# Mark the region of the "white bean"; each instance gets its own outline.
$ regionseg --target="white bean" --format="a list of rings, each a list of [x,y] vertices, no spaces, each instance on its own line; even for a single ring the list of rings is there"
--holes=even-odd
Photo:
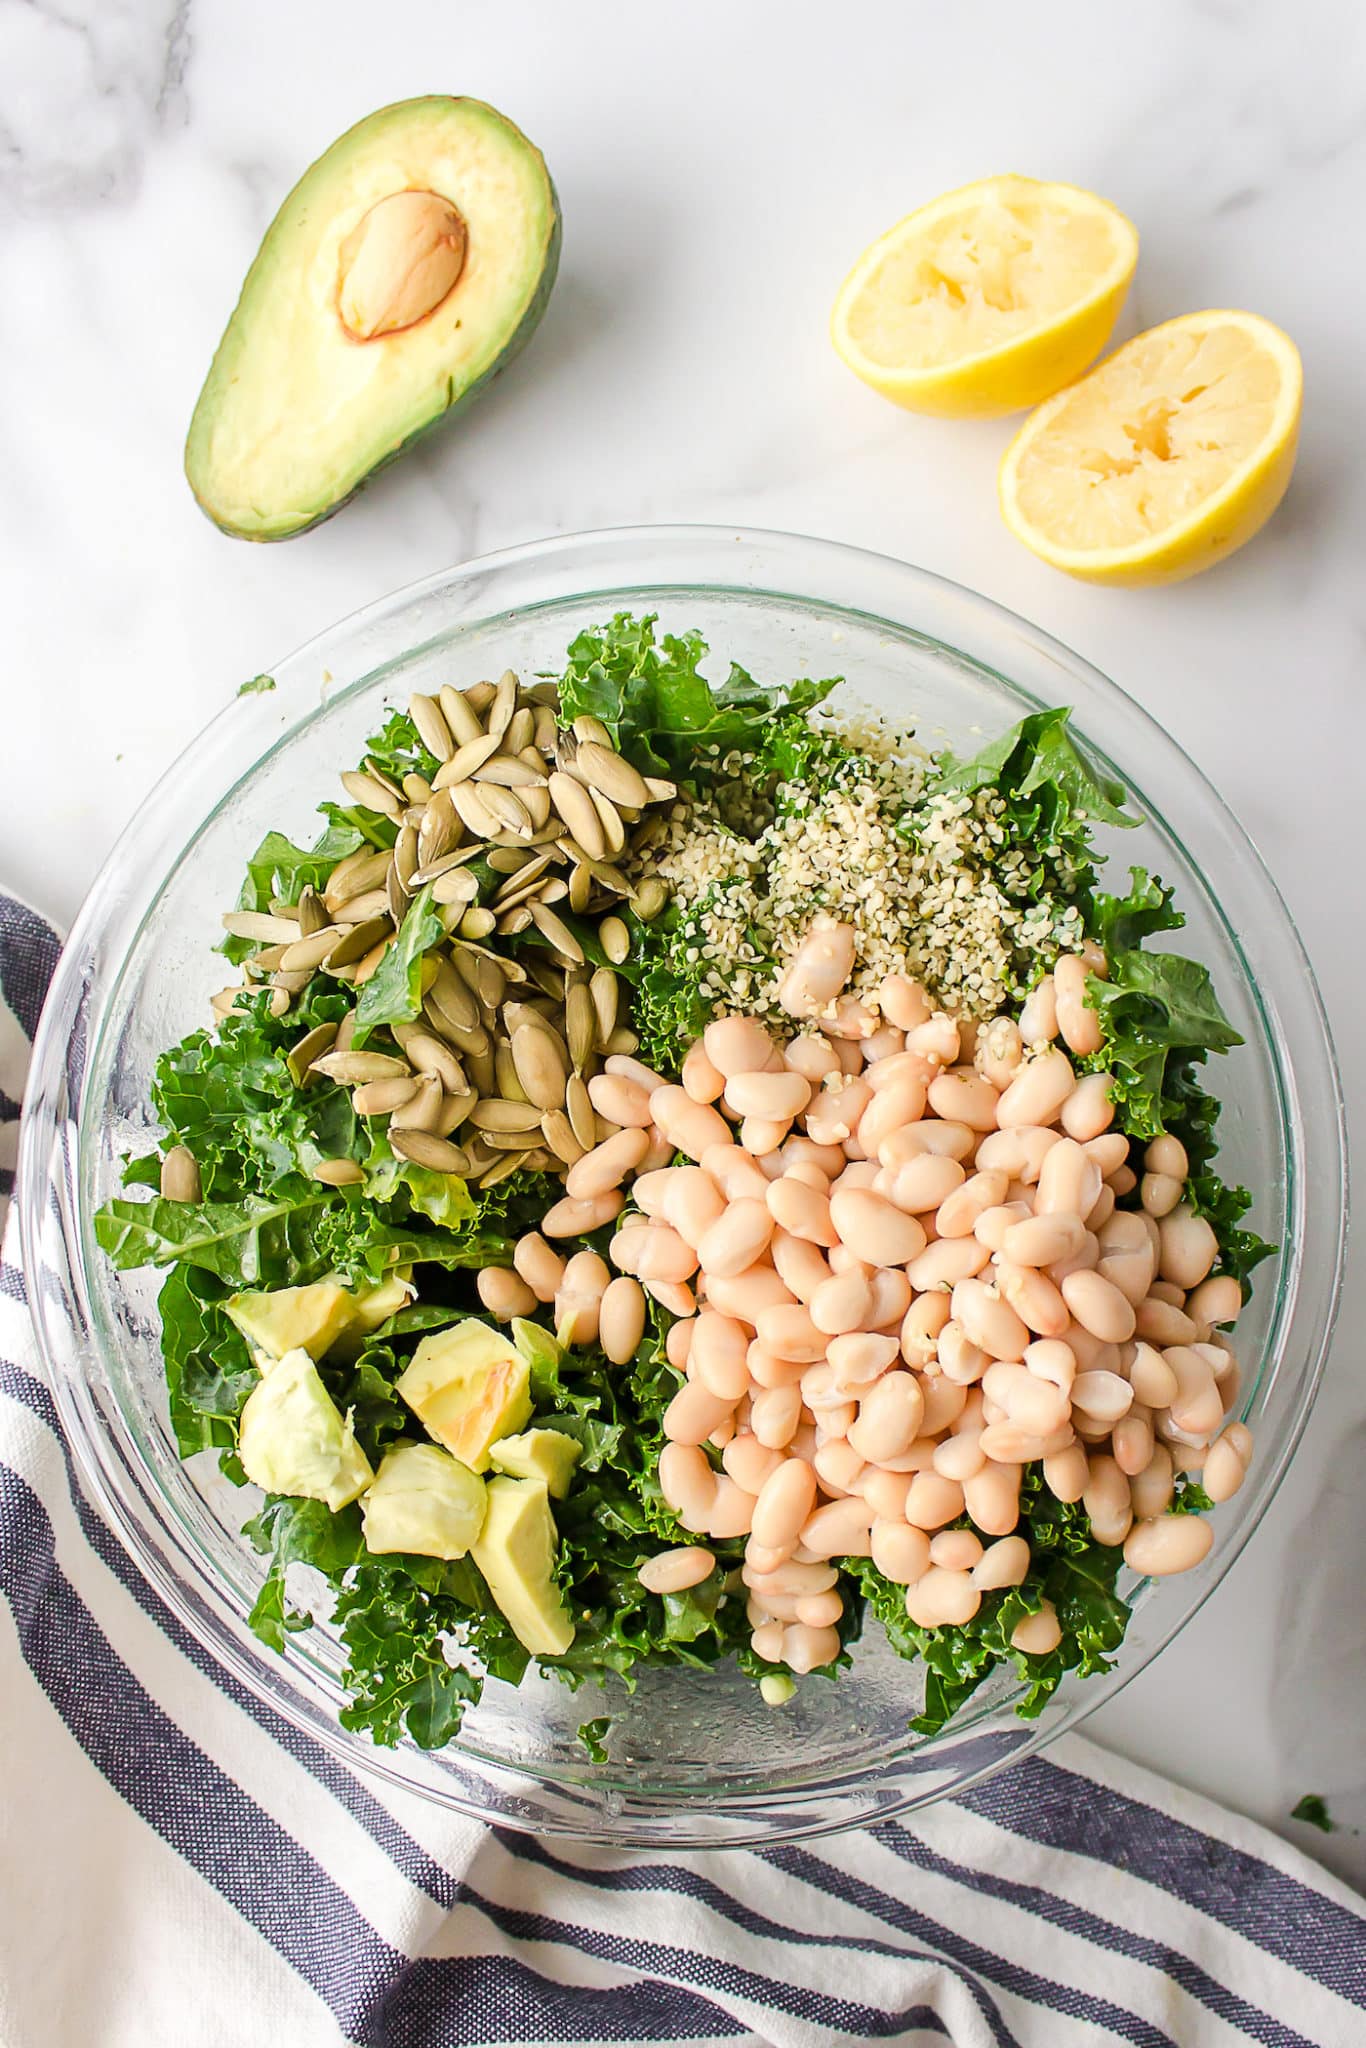
[[[646,1591],[659,1595],[680,1592],[700,1583],[711,1575],[715,1568],[715,1559],[712,1553],[702,1546],[677,1548],[657,1554],[639,1568],[637,1575],[639,1581]]]

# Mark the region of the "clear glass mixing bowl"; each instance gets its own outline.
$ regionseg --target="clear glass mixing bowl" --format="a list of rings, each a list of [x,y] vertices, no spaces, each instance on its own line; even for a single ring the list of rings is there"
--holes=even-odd
[[[517,1827],[653,1846],[769,1842],[865,1822],[949,1795],[1050,1741],[1142,1669],[1195,1614],[1264,1514],[1302,1431],[1321,1371],[1338,1291],[1345,1216],[1345,1155],[1334,1057],[1313,977],[1286,909],[1248,839],[1197,769],[1131,699],[1050,637],[973,593],[898,562],[824,542],[769,533],[682,527],[609,531],[522,547],[442,574],[356,613],[275,668],[276,690],[233,701],[164,779],[109,858],[64,951],[35,1053],[19,1186],[24,1247],[39,1336],[64,1426],[92,1495],[153,1586],[212,1655],[259,1697],[346,1760],[439,1802]],[[1126,784],[1145,824],[1113,839],[1117,862],[1142,861],[1176,886],[1189,923],[1181,944],[1209,964],[1244,1045],[1217,1066],[1226,1175],[1255,1189],[1254,1224],[1283,1248],[1261,1271],[1238,1337],[1258,1453],[1248,1485],[1215,1515],[1217,1546],[1199,1571],[1143,1589],[1115,1672],[1064,1688],[1035,1723],[1014,1717],[1015,1683],[1001,1675],[933,1740],[906,1732],[919,1700],[919,1672],[870,1639],[838,1685],[809,1680],[785,1710],[770,1710],[735,1672],[676,1673],[606,1699],[531,1677],[518,1690],[493,1682],[447,1751],[381,1750],[337,1725],[339,1647],[324,1627],[291,1638],[285,1658],[264,1649],[244,1626],[263,1567],[238,1534],[246,1500],[203,1459],[181,1464],[168,1428],[154,1308],[159,1275],[114,1273],[93,1244],[93,1212],[119,1186],[121,1157],[149,1143],[148,1085],[156,1053],[202,1019],[222,971],[210,948],[249,851],[270,826],[306,837],[316,805],[391,703],[505,668],[555,671],[573,634],[621,607],[658,610],[666,626],[700,628],[722,672],[733,657],[763,679],[844,674],[848,696],[915,726],[924,743],[969,749],[1036,707],[1068,703],[1093,754]],[[574,1738],[582,1720],[607,1710],[616,1715],[609,1763],[591,1764]]]

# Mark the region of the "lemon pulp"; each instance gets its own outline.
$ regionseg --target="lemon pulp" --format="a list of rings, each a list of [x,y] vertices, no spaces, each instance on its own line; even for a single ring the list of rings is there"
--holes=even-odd
[[[1185,315],[1137,337],[1027,420],[1001,465],[1002,507],[1013,532],[1058,567],[1108,580],[1157,581],[1194,573],[1241,545],[1266,521],[1285,491],[1294,457],[1302,379],[1298,355],[1288,337],[1259,317],[1230,311]]]
[[[891,369],[939,365],[988,351],[1060,315],[1093,289],[1096,278],[1111,269],[1115,252],[1110,222],[1093,215],[1080,215],[1043,199],[997,196],[947,216],[903,240],[891,240],[869,270],[847,320],[848,333],[871,363]]]

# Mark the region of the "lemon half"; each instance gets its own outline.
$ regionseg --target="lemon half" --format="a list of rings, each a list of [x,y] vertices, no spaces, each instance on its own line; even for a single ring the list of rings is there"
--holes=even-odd
[[[866,383],[905,408],[946,416],[992,416],[1032,406],[1081,374],[1105,345],[1121,308],[1138,259],[1138,236],[1132,224],[1108,202],[1078,187],[1003,175],[951,192],[908,216],[864,252],[841,288],[832,316],[832,338],[839,355]]]
[[[1184,315],[1138,335],[1076,384],[1040,406],[1020,430],[1003,458],[1000,473],[1001,511],[1012,532],[1044,560],[1074,576],[1098,582],[1135,585],[1177,581],[1197,573],[1241,547],[1270,517],[1286,491],[1295,459],[1302,400],[1302,366],[1296,346],[1283,331],[1256,315],[1221,309]]]

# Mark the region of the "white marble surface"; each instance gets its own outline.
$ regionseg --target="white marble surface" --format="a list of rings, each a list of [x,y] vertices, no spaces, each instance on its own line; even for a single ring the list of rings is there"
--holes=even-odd
[[[137,801],[240,680],[357,604],[468,554],[557,531],[645,520],[745,520],[864,543],[947,573],[1036,619],[1142,699],[1207,769],[1259,842],[1302,926],[1331,1010],[1358,1125],[1366,1102],[1360,839],[1366,745],[1362,338],[1366,299],[1359,230],[1366,189],[1366,19],[1350,0],[1324,0],[1289,23],[1282,0],[1163,0],[1139,17],[1087,1],[932,8],[899,0],[708,0],[646,9],[628,0],[522,0],[520,5],[344,0],[0,0],[0,569],[6,793],[0,809],[0,877],[65,920]],[[826,342],[828,302],[853,254],[915,202],[1000,168],[1071,179],[1110,195],[1139,223],[1144,249],[1125,329],[1203,305],[1245,305],[1281,321],[1301,342],[1309,387],[1303,450],[1291,495],[1270,532],[1227,567],[1168,593],[1095,592],[1053,574],[1008,538],[993,507],[1002,425],[948,425],[897,413],[847,375]],[[381,102],[428,90],[471,92],[504,107],[546,151],[564,201],[565,257],[551,310],[528,355],[479,408],[315,534],[269,549],[229,542],[199,516],[180,474],[180,447],[196,391],[259,234],[294,177],[346,125]],[[1098,1738],[1254,1813],[1363,1879],[1366,1839],[1343,1831],[1326,1842],[1286,1818],[1300,1792],[1321,1790],[1344,1821],[1366,1828],[1362,1352],[1366,1293],[1359,1261],[1329,1378],[1292,1476],[1238,1568],[1184,1637],[1089,1727]]]

